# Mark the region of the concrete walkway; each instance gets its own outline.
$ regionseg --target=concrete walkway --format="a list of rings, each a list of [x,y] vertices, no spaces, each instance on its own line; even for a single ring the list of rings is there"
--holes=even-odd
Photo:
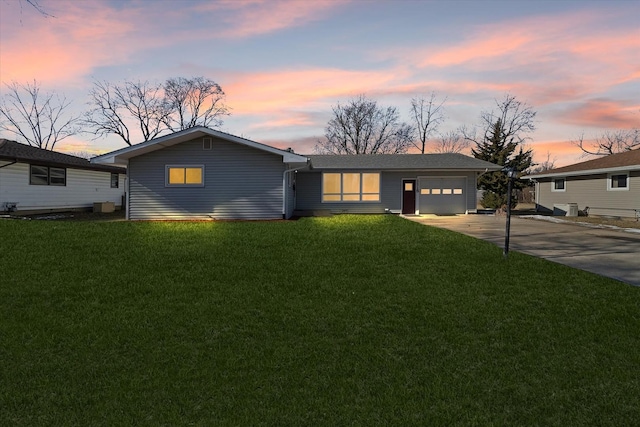
[[[640,287],[640,233],[633,233],[617,230],[593,228],[567,223],[559,223],[530,219],[511,216],[510,251],[517,251],[615,279]],[[446,216],[424,215],[405,218],[424,224],[447,229],[492,242],[500,247],[504,247],[506,215],[466,215]]]

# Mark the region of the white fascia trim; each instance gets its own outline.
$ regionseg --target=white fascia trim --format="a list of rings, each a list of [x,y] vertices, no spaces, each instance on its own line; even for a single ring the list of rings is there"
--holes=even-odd
[[[91,159],[92,163],[124,164],[128,163],[128,159],[145,153],[154,151],[199,137],[207,135],[272,153],[283,156],[283,163],[307,163],[307,157],[273,147],[233,135],[203,127],[195,127],[181,131],[111,152]]]
[[[532,179],[552,177],[579,176],[584,175],[591,175],[607,173],[623,172],[627,172],[636,170],[640,170],[640,165],[631,165],[629,166],[608,168],[585,170],[566,172],[550,173],[534,174],[521,177],[521,179]]]

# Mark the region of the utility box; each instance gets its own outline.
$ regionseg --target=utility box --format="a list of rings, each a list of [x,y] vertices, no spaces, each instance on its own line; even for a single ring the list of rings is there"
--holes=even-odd
[[[576,203],[569,203],[568,206],[568,210],[566,216],[575,217],[579,216],[578,215],[578,204]]]
[[[95,202],[93,205],[93,212],[96,213],[111,213],[115,211],[115,203],[113,202]]]

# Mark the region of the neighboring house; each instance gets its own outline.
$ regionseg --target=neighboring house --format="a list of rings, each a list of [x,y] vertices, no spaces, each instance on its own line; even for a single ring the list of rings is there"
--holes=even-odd
[[[271,219],[290,218],[296,210],[301,214],[312,214],[318,211],[337,213],[437,213],[444,214],[463,213],[475,210],[477,202],[475,189],[478,175],[489,170],[500,170],[497,165],[458,154],[328,156],[304,156],[204,127],[195,127],[93,158],[94,163],[128,166],[127,219]]]
[[[93,164],[89,161],[78,157],[30,146],[6,139],[0,139],[0,211],[15,211],[25,213],[33,213],[92,208],[94,202],[113,202],[116,207],[120,206],[123,200],[126,176],[126,169],[117,167]]]
[[[562,215],[567,213],[575,215],[577,210],[583,211],[588,209],[588,214],[637,218],[640,217],[640,149],[636,149],[534,174],[523,176],[523,180],[529,178],[535,182],[536,204],[537,209],[542,212],[551,212]],[[578,208],[571,212],[571,206]]]

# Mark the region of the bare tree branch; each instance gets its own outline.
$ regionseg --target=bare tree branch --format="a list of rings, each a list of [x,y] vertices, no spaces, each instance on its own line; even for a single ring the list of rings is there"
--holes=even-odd
[[[584,133],[580,135],[578,139],[571,142],[582,150],[585,156],[588,155],[603,156],[622,152],[640,148],[640,129],[636,128],[634,129],[623,129],[612,131],[606,131],[592,141],[585,141],[584,137]]]
[[[46,12],[42,6],[41,7],[38,0],[25,0],[27,4],[31,6],[42,15],[46,18],[51,17],[55,18],[55,16]],[[22,0],[19,0],[21,15],[22,13],[22,4],[23,6]]]
[[[164,92],[166,107],[169,112],[164,119],[165,125],[174,132],[197,126],[202,126],[214,128],[222,125],[222,116],[229,115],[229,111],[224,102],[225,94],[219,85],[212,80],[204,77],[187,78],[179,77],[168,79],[164,85]]]
[[[410,125],[400,122],[398,110],[394,107],[381,108],[375,101],[367,99],[363,94],[356,98],[349,101],[347,105],[343,106],[339,104],[332,108],[334,116],[328,123],[325,129],[325,140],[319,141],[315,148],[316,152],[328,154],[394,154],[406,152],[410,144],[414,130]]]
[[[427,100],[422,94],[411,99],[411,114],[417,134],[417,141],[412,141],[412,145],[416,147],[423,155],[425,152],[426,144],[433,133],[437,132],[438,126],[445,121],[444,110],[444,104],[447,100],[446,96],[441,102],[437,102],[435,92],[432,92]]]
[[[513,139],[513,142],[519,144],[531,139],[527,134],[534,132],[536,128],[535,121],[536,113],[530,106],[523,102],[517,100],[515,96],[508,94],[501,100],[495,99],[497,111],[493,110],[488,112],[484,110],[481,114],[480,124],[472,128],[461,127],[460,130],[464,138],[473,143],[478,144],[485,140],[489,139],[495,130],[494,126],[500,119],[501,127],[500,132],[505,140],[509,140]],[[481,131],[478,136],[478,127]]]
[[[19,84],[15,82],[5,85],[9,91],[0,102],[0,129],[12,133],[32,146],[45,149],[53,150],[56,143],[80,132],[78,125],[79,117],[65,113],[70,104],[64,96],[61,97],[55,94],[41,94],[40,87],[35,79],[33,83]]]
[[[465,139],[460,131],[450,131],[444,134],[440,134],[440,136],[436,142],[434,152],[439,153],[461,153],[469,147],[470,143],[467,139]]]

